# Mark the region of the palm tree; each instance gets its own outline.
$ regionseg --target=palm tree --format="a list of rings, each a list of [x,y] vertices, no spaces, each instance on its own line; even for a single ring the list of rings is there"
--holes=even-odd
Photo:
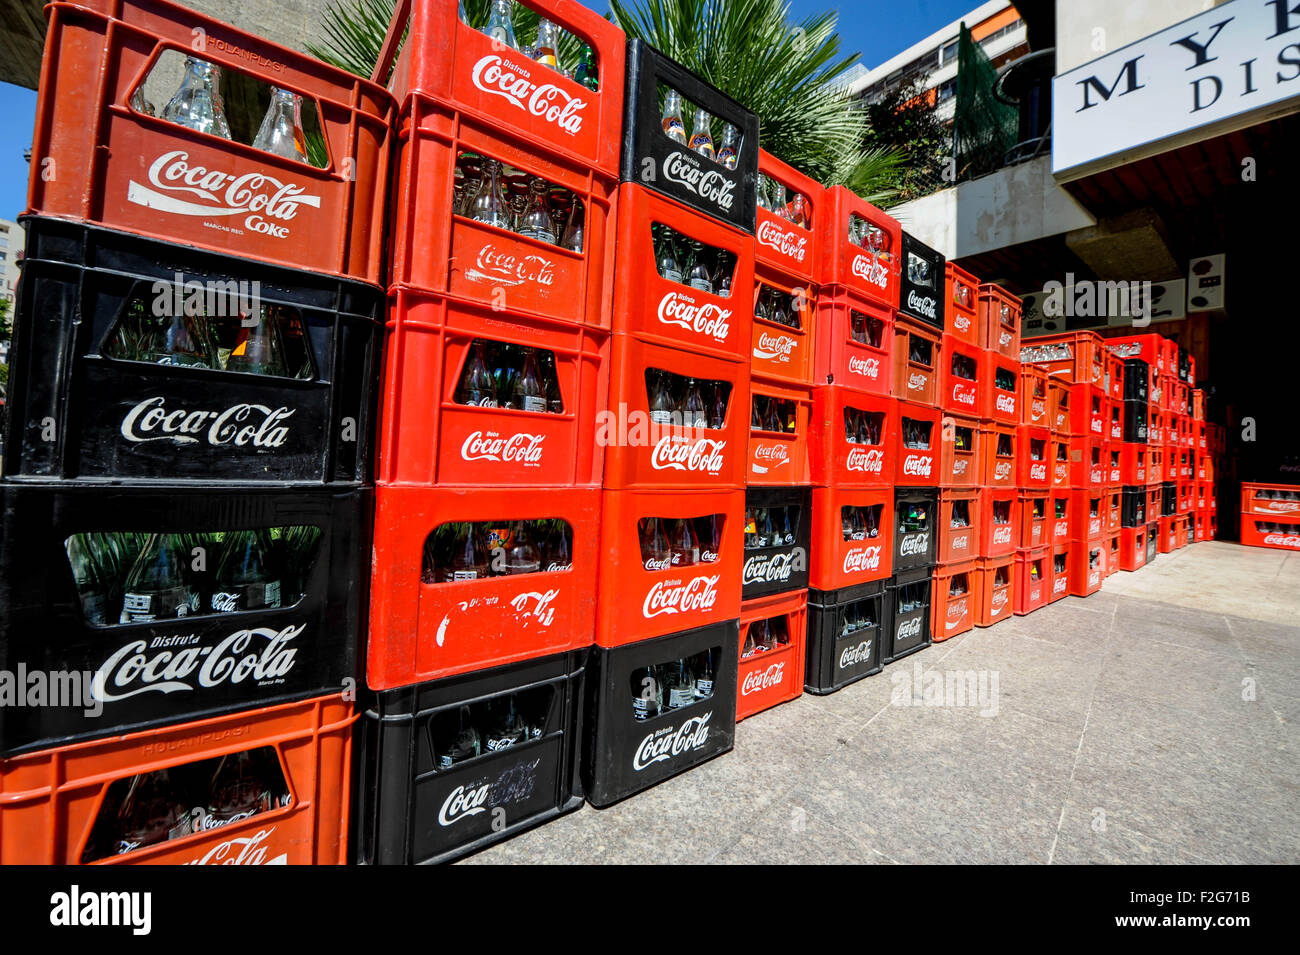
[[[857,54],[840,57],[836,14],[829,12],[792,22],[788,0],[610,0],[610,18],[631,37],[640,37],[758,114],[762,147],[823,184],[844,184],[877,204],[893,195],[901,157],[895,152],[863,148],[866,127],[864,115],[853,107],[846,89],[835,83],[857,59]],[[377,59],[396,0],[331,0],[324,17],[324,44],[307,48],[313,55],[353,73],[369,75]],[[488,0],[470,0],[464,4],[470,24],[481,27],[487,21]],[[537,16],[522,5],[517,7],[516,28],[526,35]]]

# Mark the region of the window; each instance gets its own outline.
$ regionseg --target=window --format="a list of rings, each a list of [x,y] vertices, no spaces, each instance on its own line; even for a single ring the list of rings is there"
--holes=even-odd
[[[956,92],[956,80],[955,78],[944,83],[937,88],[937,102],[942,103],[954,97]]]
[[[939,57],[939,61],[941,65],[949,63],[953,61],[957,58],[958,50],[958,41],[954,40],[941,48]]]

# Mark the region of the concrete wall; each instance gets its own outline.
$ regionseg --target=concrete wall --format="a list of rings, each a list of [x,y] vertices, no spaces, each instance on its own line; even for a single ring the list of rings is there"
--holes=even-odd
[[[1081,3],[1076,0],[1059,0],[1056,4],[1056,62],[1058,75],[1220,4],[1228,0],[1091,0]]]

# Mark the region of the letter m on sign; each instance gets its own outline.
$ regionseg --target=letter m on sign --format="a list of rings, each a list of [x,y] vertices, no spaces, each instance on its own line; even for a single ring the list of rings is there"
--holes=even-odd
[[[1090,92],[1095,91],[1102,100],[1109,100],[1122,83],[1125,87],[1118,95],[1122,96],[1145,87],[1138,82],[1137,64],[1144,54],[1125,62],[1114,82],[1109,88],[1094,75],[1075,83],[1083,88],[1083,104],[1076,112],[1091,108],[1100,104],[1091,99]]]

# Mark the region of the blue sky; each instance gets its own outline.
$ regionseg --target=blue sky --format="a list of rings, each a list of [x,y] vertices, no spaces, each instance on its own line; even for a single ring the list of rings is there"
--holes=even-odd
[[[840,16],[841,50],[846,55],[857,50],[866,67],[874,67],[977,6],[978,0],[899,0],[890,3],[872,0],[864,3],[844,3],[839,5]],[[0,82],[0,218],[13,219],[25,208],[28,167],[21,153],[29,145],[34,122],[35,92]],[[796,21],[830,8],[833,4],[819,0],[791,0],[791,16]],[[592,8],[604,13],[608,8],[605,0],[583,0]]]

